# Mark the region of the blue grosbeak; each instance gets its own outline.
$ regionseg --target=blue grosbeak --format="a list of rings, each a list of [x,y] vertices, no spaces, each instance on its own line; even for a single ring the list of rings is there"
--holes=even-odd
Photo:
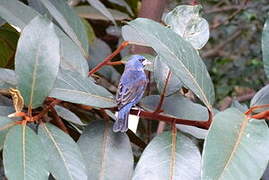
[[[125,68],[124,72],[121,77],[116,96],[116,100],[119,112],[118,111],[118,116],[116,122],[114,123],[113,130],[115,132],[126,132],[128,129],[128,119],[129,113],[132,107],[133,106],[137,104],[141,99],[146,88],[146,86],[148,82],[146,75],[144,71],[144,67],[146,64],[150,64],[150,61],[146,60],[143,56],[137,55],[132,55],[129,59],[125,66]]]

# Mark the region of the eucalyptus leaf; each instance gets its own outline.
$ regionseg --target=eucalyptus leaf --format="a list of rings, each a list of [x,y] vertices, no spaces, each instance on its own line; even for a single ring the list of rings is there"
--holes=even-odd
[[[40,0],[57,22],[58,22],[63,29],[69,36],[78,46],[84,54],[86,57],[88,54],[88,40],[86,31],[84,26],[82,22],[73,9],[70,7],[68,5],[64,0],[56,0],[58,1],[52,0]]]
[[[191,135],[198,139],[205,139],[208,133],[208,130],[203,129],[193,126],[185,125],[181,124],[177,124],[176,126],[180,131]]]
[[[90,45],[89,52],[90,56],[89,57],[88,62],[90,69],[94,68],[97,65],[104,60],[107,56],[111,54],[112,52],[110,48],[105,42],[98,38],[97,37],[91,47]],[[120,74],[111,66],[104,66],[97,72],[99,73],[105,77],[106,79],[115,84],[117,84],[120,78]]]
[[[6,89],[15,87],[17,83],[15,71],[13,70],[2,68],[0,68],[0,89]]]
[[[87,5],[82,5],[74,8],[77,13],[79,16],[87,19],[100,20],[105,20],[103,21],[112,20],[110,19],[99,11],[92,7]],[[112,9],[107,9],[109,13],[113,15],[113,19],[118,20],[118,21],[128,19],[129,17],[128,15],[119,11]]]
[[[79,48],[59,27],[54,25],[55,30],[57,35],[60,40],[61,48],[61,67],[75,71],[79,72],[82,76],[86,77],[89,69],[87,63],[87,62]],[[4,19],[8,21],[9,23],[19,27],[21,29],[23,29],[31,20],[37,16],[41,16],[40,14],[33,9],[28,6],[17,0],[1,0],[0,3],[0,16]],[[12,11],[9,10],[12,9]]]
[[[200,49],[205,45],[209,38],[209,27],[208,23],[204,18],[200,17],[199,12],[202,6],[198,5],[180,5],[167,14],[164,20],[166,24],[167,24],[178,34],[186,40],[191,43],[194,48],[196,49]]]
[[[36,17],[24,28],[19,39],[18,46],[15,58],[16,59],[15,66],[16,76],[17,74],[18,87],[24,99],[25,104],[29,107],[34,108],[41,106],[45,98],[47,97],[53,86],[57,76],[60,60],[60,56],[59,41],[55,33],[54,29],[53,24],[46,19],[41,17]]]
[[[133,170],[133,157],[131,145],[128,136],[124,133],[114,133],[112,130],[112,123],[103,121],[95,121],[89,124],[84,130],[78,141],[78,144],[80,148],[84,158],[87,162],[87,166],[88,176],[92,179],[115,180],[126,180],[131,178]]]
[[[54,87],[51,92],[49,96],[66,101],[81,104],[97,107],[103,108],[108,107],[112,107],[116,106],[116,105],[113,99],[113,95],[108,91],[104,88],[102,86],[96,85],[93,79],[87,77],[83,77],[79,74],[75,72],[64,70],[60,70]]]
[[[252,98],[250,103],[250,107],[255,106],[264,105],[269,104],[269,85],[267,85],[265,86],[257,92],[253,98]],[[266,108],[259,109],[257,110],[253,110],[256,112],[260,112],[266,110],[268,110],[269,109],[268,107]]]
[[[56,111],[59,116],[66,120],[75,124],[81,125],[85,125],[85,124],[81,122],[80,118],[75,114],[69,110],[61,106],[57,105],[56,104],[55,109]]]
[[[157,55],[155,60],[154,61],[154,79],[155,81],[159,92],[162,93],[164,90],[166,80],[170,69],[169,68],[166,64],[161,61],[163,61],[160,56]],[[165,91],[165,95],[168,96],[174,93],[179,90],[180,90],[183,85],[180,79],[176,77],[172,72],[168,81],[167,87]]]
[[[202,158],[202,179],[207,180],[215,179],[224,180],[228,179],[231,180],[260,179],[267,166],[269,158],[269,131],[266,122],[263,120],[248,119],[246,115],[234,108],[230,108],[214,116],[207,138],[206,137]]]
[[[48,168],[48,160],[46,154],[44,152],[44,148],[39,138],[32,129],[24,125],[16,125],[10,129],[6,136],[3,153],[3,159],[6,177],[10,180],[47,180],[49,175]]]
[[[135,169],[135,172],[132,180],[151,179],[157,180],[172,179],[181,179],[196,180],[200,179],[200,170],[201,166],[200,162],[201,160],[201,156],[198,148],[190,139],[179,132],[178,131],[176,135],[170,132],[165,132],[160,135],[156,136],[149,144],[143,152],[141,157]]]
[[[49,157],[49,170],[52,174],[57,180],[87,180],[87,173],[84,160],[78,146],[77,145],[72,138],[56,127],[48,123],[46,124],[41,124],[39,127],[39,137],[41,138],[42,142],[46,148],[46,152]]]
[[[243,113],[244,113],[248,110],[248,106],[245,104],[240,104],[239,101],[235,100],[234,99],[231,105],[231,107],[237,108],[237,109]]]
[[[17,43],[19,37],[19,33],[17,32],[15,28],[14,28],[8,24],[6,24],[0,27],[0,67],[8,68],[12,68],[14,65],[14,57],[16,49]]]
[[[50,14],[48,10],[46,8],[41,2],[40,0],[27,0],[30,7],[32,7],[34,9],[39,13],[43,15],[45,15],[49,17],[50,18],[51,18]]]
[[[15,112],[15,110],[13,106],[4,106],[0,105],[0,116],[9,116],[7,115],[11,114]]]
[[[100,12],[111,21],[116,25],[115,19],[114,18],[110,11],[106,8],[102,2],[98,0],[87,0],[91,6],[98,10]]]
[[[214,91],[213,84],[210,77],[205,65],[195,49],[192,46],[192,45],[179,36],[169,28],[163,26],[155,21],[143,18],[138,18],[128,23],[130,24],[124,26],[122,29],[123,36],[125,40],[149,46],[153,48],[156,52],[162,58],[164,63],[168,65],[174,75],[178,77],[184,84],[188,88],[193,91],[196,96],[201,99],[204,104],[210,109],[212,109],[212,104],[214,101]]]
[[[208,113],[207,108],[199,104],[194,103],[190,100],[180,95],[174,94],[176,95],[172,95],[165,98],[161,109],[164,111],[160,114],[163,114],[172,117],[189,120],[198,121],[207,121],[208,119]],[[160,99],[160,95],[152,95],[144,97],[139,104],[145,109],[149,111],[154,111],[157,107],[159,103]]]
[[[16,125],[14,121],[7,117],[1,116],[0,117],[0,149],[2,149],[3,148],[5,139],[8,132],[10,128],[14,126],[15,125]],[[0,113],[1,111],[1,105],[0,107]]]
[[[131,8],[125,1],[126,0],[108,0],[111,2],[120,6],[121,6],[125,7],[128,12],[133,16],[134,16],[134,14]]]
[[[263,61],[265,72],[267,76],[268,79],[269,77],[269,51],[268,53],[269,45],[269,17],[268,17],[265,22],[262,34],[262,49]]]

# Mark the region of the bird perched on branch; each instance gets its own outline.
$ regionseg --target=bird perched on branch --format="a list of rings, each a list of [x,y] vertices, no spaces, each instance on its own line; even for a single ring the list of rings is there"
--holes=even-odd
[[[151,64],[151,62],[147,60],[142,56],[138,55],[132,55],[128,60],[128,61],[125,66],[124,72],[121,77],[116,96],[116,101],[118,106],[118,110],[119,110],[117,119],[113,126],[113,131],[116,132],[126,132],[128,129],[128,119],[129,113],[132,107],[133,106],[137,104],[141,99],[146,88],[148,81],[145,73],[144,70],[145,65],[150,64]]]

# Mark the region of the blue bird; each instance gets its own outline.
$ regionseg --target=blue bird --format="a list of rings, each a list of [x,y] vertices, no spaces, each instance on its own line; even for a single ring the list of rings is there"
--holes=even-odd
[[[144,68],[146,64],[151,64],[151,62],[147,60],[142,56],[138,55],[132,55],[128,60],[128,61],[125,66],[124,72],[121,77],[116,96],[116,100],[119,112],[118,111],[118,116],[116,121],[113,126],[113,131],[116,132],[126,132],[128,129],[128,119],[129,113],[132,107],[133,106],[137,104],[141,99],[143,95],[147,85],[148,81],[146,75],[144,71]]]

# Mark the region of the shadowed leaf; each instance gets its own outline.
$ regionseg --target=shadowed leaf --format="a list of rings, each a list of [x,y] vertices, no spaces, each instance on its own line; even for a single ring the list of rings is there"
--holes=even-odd
[[[130,142],[127,135],[124,133],[114,133],[112,130],[112,125],[110,122],[100,121],[94,121],[89,125],[85,128],[79,140],[78,139],[78,144],[85,159],[87,163],[87,167],[88,175],[92,179],[117,180],[125,180],[130,179],[132,174],[133,168],[133,156]]]

